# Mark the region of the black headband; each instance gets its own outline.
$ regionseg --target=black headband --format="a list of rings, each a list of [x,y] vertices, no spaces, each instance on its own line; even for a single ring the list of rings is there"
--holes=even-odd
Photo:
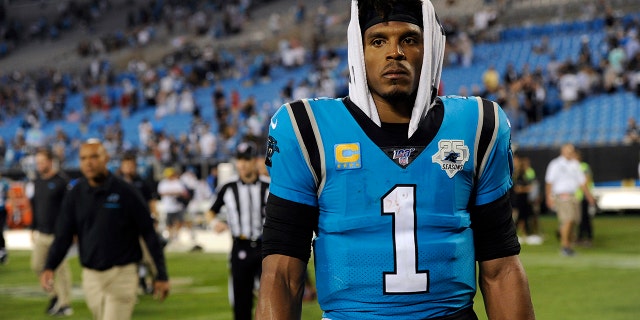
[[[405,22],[417,25],[422,29],[423,25],[422,10],[413,11],[405,5],[399,3],[394,5],[391,11],[382,15],[373,8],[369,8],[360,14],[359,24],[362,34],[367,29],[376,24],[391,21],[396,21]]]

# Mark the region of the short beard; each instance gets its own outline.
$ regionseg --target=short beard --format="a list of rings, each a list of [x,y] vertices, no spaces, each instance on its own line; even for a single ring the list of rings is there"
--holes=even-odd
[[[410,113],[414,106],[416,97],[417,96],[417,92],[412,93],[408,94],[404,92],[399,92],[394,90],[390,92],[380,95],[381,97],[396,108],[406,109],[406,111]]]

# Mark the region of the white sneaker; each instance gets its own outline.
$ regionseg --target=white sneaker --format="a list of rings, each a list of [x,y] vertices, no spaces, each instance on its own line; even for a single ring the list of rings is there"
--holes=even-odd
[[[539,245],[543,244],[543,239],[541,236],[537,235],[531,235],[526,238],[526,243],[530,245]]]

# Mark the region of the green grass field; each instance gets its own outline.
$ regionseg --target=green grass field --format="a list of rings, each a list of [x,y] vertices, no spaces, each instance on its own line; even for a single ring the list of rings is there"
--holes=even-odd
[[[521,258],[528,273],[537,319],[565,320],[576,319],[636,320],[640,318],[640,237],[640,216],[598,216],[595,221],[596,238],[592,248],[577,248],[577,256],[569,258],[560,256],[554,233],[556,222],[555,218],[546,216],[541,219],[541,228],[546,241],[541,247],[524,245]],[[141,296],[134,313],[133,319],[212,319],[219,320],[232,319],[227,297],[227,263],[225,254],[193,253],[169,253],[167,257],[172,284],[172,292],[168,300],[162,303],[155,301],[149,296]],[[29,269],[29,251],[11,251],[9,263],[0,267],[0,319],[49,319],[44,313],[47,298],[40,289],[36,277]],[[90,314],[84,303],[80,289],[79,266],[77,259],[72,259],[71,263],[74,273],[74,297],[73,306],[75,313],[70,319],[91,319]],[[321,313],[317,303],[304,303],[303,319],[321,320]],[[486,319],[480,294],[476,298],[476,306],[480,319]]]

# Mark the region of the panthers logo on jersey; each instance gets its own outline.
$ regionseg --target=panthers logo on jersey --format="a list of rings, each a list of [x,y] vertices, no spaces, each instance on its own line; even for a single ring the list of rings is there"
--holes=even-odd
[[[438,144],[439,148],[438,152],[432,156],[432,162],[440,165],[442,169],[446,172],[449,178],[453,178],[457,172],[463,170],[465,164],[469,159],[469,148],[465,145],[463,140],[440,140]]]

